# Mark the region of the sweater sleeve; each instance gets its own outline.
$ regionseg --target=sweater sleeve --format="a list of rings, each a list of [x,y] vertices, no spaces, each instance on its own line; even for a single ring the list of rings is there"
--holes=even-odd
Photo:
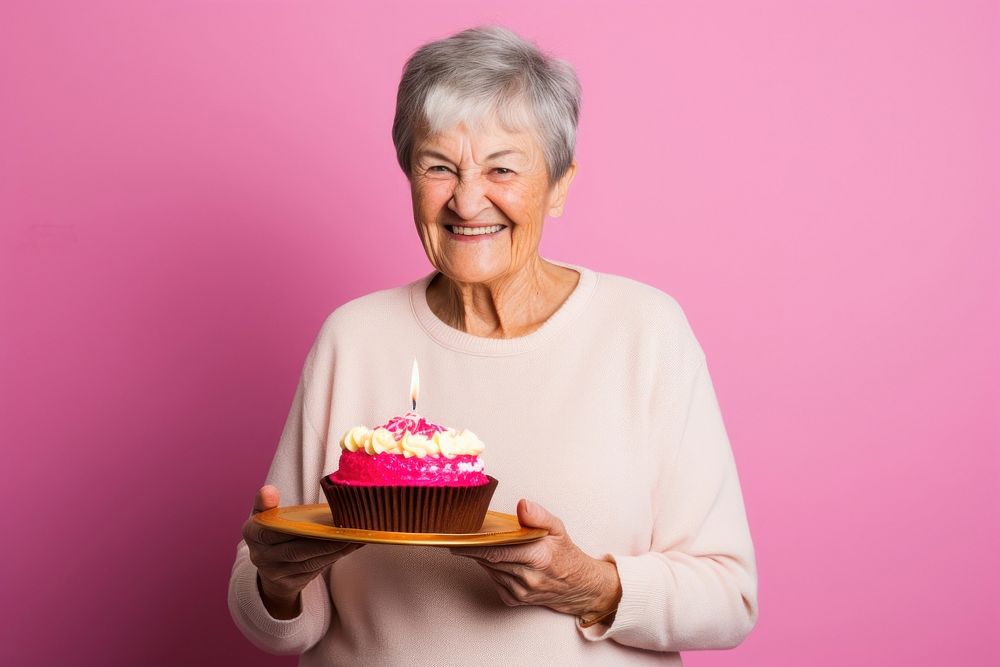
[[[686,417],[679,444],[662,471],[653,493],[654,523],[649,552],[637,555],[607,554],[615,562],[621,582],[622,596],[613,624],[578,629],[589,640],[612,639],[621,644],[657,651],[731,648],[741,643],[755,625],[758,613],[755,557],[735,463],[707,367],[703,359],[694,374]]]
[[[229,584],[228,605],[233,621],[252,644],[265,651],[276,654],[301,654],[314,646],[328,631],[333,610],[325,578],[322,574],[311,581],[301,592],[301,612],[297,617],[285,620],[272,618],[263,603],[257,583],[257,569],[250,559],[249,549],[242,539],[237,546],[237,553]],[[306,471],[319,467],[322,462],[312,460],[322,456],[323,443],[304,412],[307,374],[305,370],[298,387],[266,481],[279,489],[281,506],[313,502],[309,481]],[[308,372],[312,358],[311,352],[305,365]]]

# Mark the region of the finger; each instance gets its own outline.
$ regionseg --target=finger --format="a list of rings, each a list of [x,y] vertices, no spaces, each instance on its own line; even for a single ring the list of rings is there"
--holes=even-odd
[[[521,605],[527,592],[524,586],[513,578],[504,573],[491,570],[486,568],[487,573],[496,584],[498,593],[503,601],[510,606]]]
[[[492,563],[481,561],[477,559],[477,563],[485,569],[490,571],[504,573],[518,580],[522,585],[526,585],[528,568],[523,565],[515,563]]]
[[[292,540],[284,542],[275,550],[276,559],[283,562],[294,563],[307,561],[313,558],[345,553],[350,553],[364,545],[357,545],[353,543],[307,538],[293,538]]]
[[[511,563],[531,564],[533,555],[536,547],[531,544],[528,545],[517,545],[494,547],[458,547],[450,548],[451,553],[461,556],[470,557],[492,563],[506,562]]]
[[[518,521],[522,526],[527,527],[542,528],[548,530],[550,536],[561,536],[565,535],[565,527],[561,520],[539,504],[522,498],[518,503],[517,508]]]
[[[454,555],[488,563],[498,560],[498,556],[492,548],[451,548],[450,552]]]
[[[319,556],[302,562],[288,562],[266,563],[269,576],[273,581],[280,582],[305,577],[309,578],[333,564],[342,556],[338,553]]]
[[[335,552],[321,555],[302,561],[287,561],[275,556],[273,550],[251,553],[251,560],[257,567],[260,574],[275,583],[280,583],[289,589],[300,588],[312,580],[315,576],[346,556],[364,546],[360,544],[350,544]]]
[[[243,536],[245,541],[266,545],[276,545],[295,540],[302,539],[294,536],[269,529],[257,524],[252,517],[244,524]]]
[[[280,498],[280,492],[274,485],[264,485],[256,494],[252,512],[253,515],[279,506]]]
[[[359,548],[362,545],[351,545],[333,552],[319,555],[309,559],[292,564],[289,564],[291,573],[306,574],[321,571]]]
[[[486,560],[488,554],[494,550],[493,548],[485,547],[452,547],[448,550],[454,555]]]
[[[498,596],[505,605],[510,606],[521,606],[524,604],[515,598],[510,592],[503,587],[498,585],[495,589],[497,592]]]

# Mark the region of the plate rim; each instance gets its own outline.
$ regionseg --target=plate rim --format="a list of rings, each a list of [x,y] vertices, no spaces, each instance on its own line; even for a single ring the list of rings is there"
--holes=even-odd
[[[545,528],[521,527],[512,531],[481,533],[414,533],[347,528],[342,528],[284,518],[283,514],[292,511],[311,511],[330,510],[328,503],[279,506],[254,514],[253,519],[257,524],[272,530],[300,537],[367,544],[450,547],[473,546],[498,546],[531,542],[542,538],[549,534]],[[519,525],[516,515],[489,510],[486,514],[512,521]],[[294,524],[312,526],[315,530],[307,531],[297,529]]]

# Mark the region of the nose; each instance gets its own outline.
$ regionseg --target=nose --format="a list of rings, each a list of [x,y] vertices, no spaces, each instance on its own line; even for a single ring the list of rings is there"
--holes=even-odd
[[[473,220],[483,211],[492,205],[485,195],[485,186],[478,177],[460,178],[448,203],[448,208],[454,212],[461,218],[465,220]]]

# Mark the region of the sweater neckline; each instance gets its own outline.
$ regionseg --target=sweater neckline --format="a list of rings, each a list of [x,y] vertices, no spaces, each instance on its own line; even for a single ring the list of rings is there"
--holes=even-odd
[[[409,299],[415,318],[427,334],[438,343],[450,349],[482,356],[503,356],[521,353],[537,348],[556,337],[566,329],[568,325],[582,313],[597,284],[597,274],[584,267],[546,259],[554,264],[577,271],[580,277],[575,288],[555,312],[536,330],[526,335],[513,338],[491,338],[476,336],[454,328],[439,319],[433,312],[427,302],[426,291],[430,283],[439,272],[435,271],[410,284]]]

